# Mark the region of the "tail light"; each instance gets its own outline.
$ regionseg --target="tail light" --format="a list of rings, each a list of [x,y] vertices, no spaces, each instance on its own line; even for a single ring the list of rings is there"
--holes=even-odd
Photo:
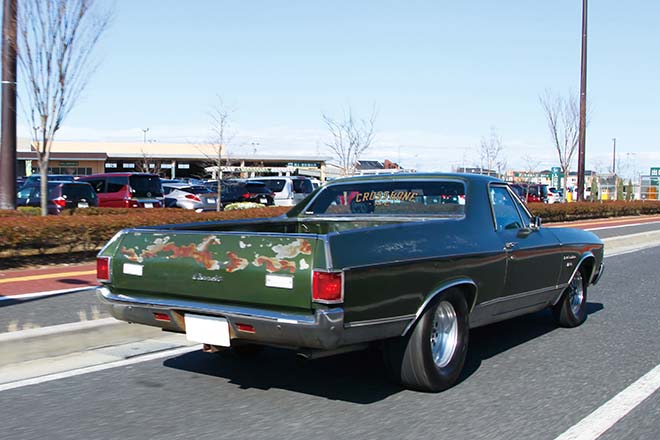
[[[343,272],[329,272],[313,271],[312,298],[314,302],[330,304],[343,302]]]
[[[246,199],[250,198],[250,193],[244,193],[243,195],[242,193],[242,198]]]
[[[111,257],[97,257],[96,271],[97,273],[97,280],[101,282],[111,282]]]
[[[192,194],[188,194],[184,197],[187,199],[188,199],[196,201],[201,202],[201,199],[196,195]]]
[[[139,207],[139,203],[135,200],[129,199],[124,199],[124,207],[127,208],[137,208]]]
[[[57,206],[63,208],[66,206],[66,200],[62,197],[58,197],[53,200],[53,203]]]

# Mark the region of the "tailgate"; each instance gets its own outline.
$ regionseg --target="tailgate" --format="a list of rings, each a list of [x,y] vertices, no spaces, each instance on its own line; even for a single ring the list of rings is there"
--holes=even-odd
[[[205,301],[261,304],[276,307],[311,308],[312,257],[319,253],[318,262],[325,262],[323,242],[314,236],[302,238],[290,236],[240,233],[168,232],[129,231],[121,236],[112,260],[112,279],[111,284],[113,288],[142,291],[155,295],[165,294]]]

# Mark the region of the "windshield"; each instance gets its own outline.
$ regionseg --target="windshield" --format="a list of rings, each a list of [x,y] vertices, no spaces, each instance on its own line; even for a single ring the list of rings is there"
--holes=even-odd
[[[139,176],[130,176],[129,183],[132,190],[132,195],[135,197],[163,197],[163,192],[161,182],[159,176],[151,176],[141,175]]]
[[[465,211],[465,187],[462,182],[454,181],[396,181],[392,182],[360,182],[332,185],[324,188],[304,213],[308,215],[437,215],[463,215]]]

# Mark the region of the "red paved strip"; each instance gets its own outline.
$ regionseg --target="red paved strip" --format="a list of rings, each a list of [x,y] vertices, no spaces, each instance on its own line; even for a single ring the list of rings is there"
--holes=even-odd
[[[85,287],[98,285],[95,273],[95,263],[88,264],[59,266],[35,269],[10,270],[0,271],[0,296],[11,296],[29,293],[43,292],[74,289]],[[81,272],[93,272],[91,273],[79,273]],[[56,274],[62,274],[60,277]]]

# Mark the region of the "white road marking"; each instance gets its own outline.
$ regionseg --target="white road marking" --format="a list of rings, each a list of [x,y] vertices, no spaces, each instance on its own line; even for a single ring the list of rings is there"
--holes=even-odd
[[[575,425],[554,440],[591,440],[596,439],[610,428],[636,407],[660,388],[660,364],[654,368]]]
[[[197,345],[156,352],[121,360],[114,362],[75,369],[58,373],[51,374],[39,377],[12,382],[0,385],[0,392],[23,387],[81,375],[140,363],[184,354],[201,349],[202,345]]]
[[[660,222],[656,221],[652,221],[654,222],[644,222],[629,224],[624,224],[609,226],[599,227],[589,228],[585,228],[585,230],[590,231],[594,231],[612,229],[627,227],[639,226],[646,225],[652,225],[660,223]]]
[[[69,289],[50,291],[30,293],[14,295],[9,295],[5,296],[0,293],[0,301],[11,300],[22,300],[43,297],[61,294],[69,293],[73,293],[88,290],[96,290],[98,286],[88,286],[84,287]]]

